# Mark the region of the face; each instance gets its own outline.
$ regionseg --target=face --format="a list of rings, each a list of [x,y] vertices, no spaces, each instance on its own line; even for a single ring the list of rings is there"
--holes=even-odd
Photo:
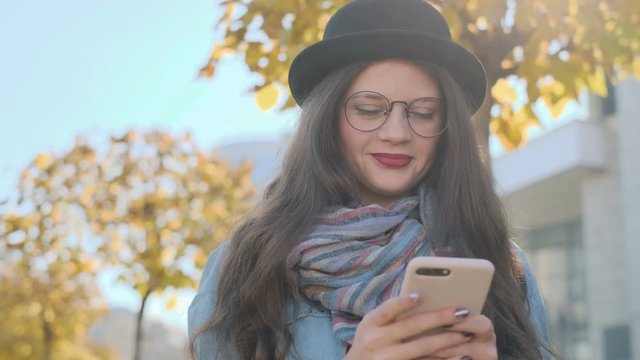
[[[358,196],[365,206],[374,203],[387,207],[397,200],[410,195],[411,190],[426,174],[434,158],[439,136],[428,138],[417,135],[410,126],[405,113],[405,104],[398,102],[393,105],[385,122],[378,128],[368,131],[357,130],[350,124],[341,107],[339,125],[341,141],[347,163],[359,182]],[[405,61],[395,60],[388,60],[375,63],[364,70],[353,82],[345,94],[345,100],[353,94],[364,91],[372,91],[383,95],[391,102],[401,101],[410,104],[416,99],[427,98],[441,98],[439,86],[435,80],[417,65]],[[443,121],[441,107],[436,101],[425,107],[421,105],[421,111],[430,113],[431,121]],[[371,104],[364,104],[357,110],[364,114],[371,109],[363,106]]]

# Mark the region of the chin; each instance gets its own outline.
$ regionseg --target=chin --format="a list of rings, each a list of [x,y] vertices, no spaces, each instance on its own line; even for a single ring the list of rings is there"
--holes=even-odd
[[[406,185],[408,186],[388,187],[389,186],[383,187],[375,187],[371,190],[381,196],[389,198],[398,198],[398,199],[409,196],[412,188],[412,186]]]
[[[377,184],[371,184],[373,189],[377,190],[379,194],[387,196],[400,196],[405,195],[411,192],[415,185],[415,183],[410,181],[406,181],[398,182],[395,178],[396,182],[388,181]]]

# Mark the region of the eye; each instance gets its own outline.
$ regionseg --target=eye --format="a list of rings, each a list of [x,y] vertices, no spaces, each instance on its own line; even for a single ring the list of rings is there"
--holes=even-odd
[[[411,103],[407,109],[407,117],[411,119],[418,120],[430,121],[434,120],[438,120],[439,110],[439,106],[436,100],[432,98],[421,98],[415,100]]]
[[[412,119],[425,120],[433,120],[437,117],[435,112],[430,112],[424,111],[426,112],[418,111],[411,111],[409,112],[408,113],[408,117]]]
[[[364,105],[362,106],[358,106],[354,109],[356,110],[358,115],[367,116],[374,116],[381,115],[385,114],[386,110],[382,108],[375,106],[368,105]]]

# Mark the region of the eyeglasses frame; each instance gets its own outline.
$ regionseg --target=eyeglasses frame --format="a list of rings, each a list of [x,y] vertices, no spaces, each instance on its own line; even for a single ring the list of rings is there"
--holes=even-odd
[[[420,134],[411,126],[411,122],[409,121],[409,117],[408,109],[417,101],[426,99],[433,100],[440,104],[443,102],[440,98],[432,97],[423,97],[415,99],[407,103],[406,101],[390,101],[387,97],[380,93],[368,90],[362,90],[364,91],[359,91],[352,94],[343,102],[343,110],[345,118],[351,127],[356,130],[362,132],[370,132],[375,131],[384,126],[392,111],[395,103],[401,103],[405,105],[404,114],[408,124],[412,131],[417,135],[424,138],[433,138],[442,135],[448,127],[448,122],[445,118],[446,124],[439,133],[431,136],[425,136]],[[369,130],[362,130],[355,127],[351,122],[347,114],[347,103],[355,96],[364,93],[372,93],[380,96],[388,102],[389,106],[385,119],[380,125],[373,129]]]

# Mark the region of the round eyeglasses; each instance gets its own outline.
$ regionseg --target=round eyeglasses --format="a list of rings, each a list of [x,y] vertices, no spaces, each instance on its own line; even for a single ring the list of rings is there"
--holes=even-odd
[[[382,126],[388,118],[392,110],[395,103],[401,103],[405,105],[405,115],[410,127],[414,133],[422,137],[429,138],[435,137],[441,135],[446,129],[448,125],[442,110],[441,99],[430,97],[418,98],[408,103],[403,101],[397,101],[391,102],[383,95],[379,93],[371,91],[362,91],[355,93],[348,97],[344,104],[344,114],[350,126],[357,130],[364,132],[374,131]]]

